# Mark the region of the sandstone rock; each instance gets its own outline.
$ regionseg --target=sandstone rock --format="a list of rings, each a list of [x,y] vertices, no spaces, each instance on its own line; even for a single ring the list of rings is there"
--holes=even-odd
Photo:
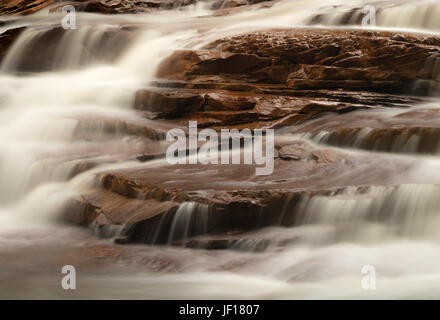
[[[203,105],[204,111],[231,111],[248,110],[252,110],[255,106],[258,100],[258,97],[246,94],[241,95],[239,94],[233,94],[226,92],[212,92],[205,94],[205,101]]]
[[[266,226],[291,225],[295,220],[295,205],[301,196],[317,194],[325,195],[347,186],[356,186],[380,184],[392,185],[403,180],[401,174],[415,164],[410,160],[401,159],[390,166],[386,156],[345,154],[336,151],[316,148],[303,141],[290,138],[284,138],[276,142],[282,154],[298,156],[302,161],[285,161],[282,157],[275,159],[275,169],[273,175],[263,176],[255,176],[255,167],[250,165],[169,165],[165,162],[128,169],[99,174],[102,184],[102,189],[92,190],[79,202],[82,206],[89,205],[91,209],[80,215],[74,215],[76,221],[94,221],[90,224],[103,236],[125,236],[124,241],[143,242],[159,244],[174,244],[197,245],[198,241],[191,242],[192,237],[207,234],[224,234],[236,230],[255,230]],[[220,248],[226,244],[222,239],[208,246]],[[375,162],[371,161],[370,157],[375,157]]]
[[[169,62],[163,64],[159,69],[158,76],[172,75],[183,80],[192,81],[201,76],[216,75],[222,81],[240,81],[283,84],[293,88],[323,89],[327,88],[358,89],[392,93],[406,93],[419,80],[438,81],[438,74],[426,67],[426,60],[438,61],[440,57],[440,39],[428,36],[404,34],[403,40],[388,32],[316,30],[273,30],[250,33],[216,41],[206,46],[205,51],[197,51],[192,54],[186,52],[176,52],[170,59],[174,61],[186,61],[174,66]]]
[[[215,250],[230,249],[240,251],[262,252],[269,249],[279,249],[279,248],[297,241],[300,235],[296,233],[292,233],[288,228],[270,228],[270,227],[255,231],[249,231],[245,232],[241,231],[231,232],[219,234],[212,234],[203,236],[196,236],[183,243],[185,247],[201,249]],[[182,242],[176,243],[182,246]]]
[[[297,144],[295,144],[291,145],[285,146],[279,149],[279,157],[284,160],[299,160],[302,158],[304,151],[303,153],[303,149],[299,149]]]
[[[157,76],[161,78],[174,79],[178,79],[183,78],[185,74],[192,66],[201,61],[200,56],[195,52],[187,50],[178,50],[166,58],[160,63],[158,73],[157,71]]]
[[[0,14],[17,15],[25,15],[33,13],[42,9],[60,0],[3,0],[2,3],[2,7],[0,7]]]

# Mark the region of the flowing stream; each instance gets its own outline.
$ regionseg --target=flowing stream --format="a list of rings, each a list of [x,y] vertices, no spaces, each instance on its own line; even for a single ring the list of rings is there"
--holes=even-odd
[[[351,5],[361,7],[365,1],[334,0],[282,1],[270,8],[214,17],[203,3],[180,10],[148,14],[109,16],[77,13],[77,29],[53,33],[53,26],[59,26],[62,15],[44,10],[30,16],[18,18],[0,28],[0,32],[14,26],[28,26],[9,50],[0,68],[0,298],[102,298],[287,299],[318,298],[440,298],[440,158],[436,146],[431,154],[418,155],[414,141],[366,151],[359,148],[365,135],[358,134],[346,143],[331,142],[330,134],[324,130],[320,135],[299,135],[312,143],[328,144],[337,148],[347,148],[347,152],[373,155],[387,151],[390,158],[396,157],[419,163],[408,173],[414,183],[387,187],[370,187],[368,191],[350,188],[337,195],[303,198],[299,204],[300,220],[294,227],[271,227],[256,231],[252,239],[235,243],[233,249],[212,251],[174,247],[141,245],[113,246],[111,239],[99,239],[87,229],[66,224],[60,218],[67,203],[89,187],[96,173],[113,168],[135,167],[142,164],[132,160],[149,143],[159,143],[125,131],[124,123],[147,125],[145,119],[132,108],[136,90],[155,80],[155,72],[162,59],[177,49],[196,49],[217,38],[252,30],[282,27],[304,27],[313,16],[334,5]],[[387,8],[377,14],[377,29],[418,31],[440,35],[440,2],[426,1],[421,5],[410,4]],[[61,267],[68,264],[77,267],[77,290],[61,289]],[[377,273],[377,290],[362,290],[363,265],[374,265]],[[340,26],[341,14],[331,12],[317,27]],[[284,246],[277,246],[277,239],[294,235],[296,240]],[[263,250],[254,250],[262,237],[272,240]],[[94,163],[92,170],[77,170],[83,163]],[[88,259],[95,248],[100,250],[99,259]],[[180,209],[184,215],[194,206],[185,203]],[[127,25],[127,34],[113,31]],[[182,228],[183,219],[175,221],[174,228]],[[54,46],[50,51],[45,49],[45,40]],[[117,123],[109,131],[109,123]],[[405,147],[405,154],[397,154]]]

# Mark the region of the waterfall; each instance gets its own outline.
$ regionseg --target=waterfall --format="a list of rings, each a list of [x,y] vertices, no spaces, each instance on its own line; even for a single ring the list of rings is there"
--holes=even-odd
[[[423,114],[423,110],[438,108],[438,82],[416,82],[433,102],[404,109],[400,108],[333,114],[276,132],[276,139],[296,139],[305,144],[354,157],[342,161],[364,164],[368,159],[384,159],[384,166],[394,166],[400,159],[409,168],[394,180],[384,176],[384,185],[336,186],[326,193],[320,190],[323,181],[316,181],[316,191],[307,193],[300,189],[285,190],[282,179],[276,181],[278,197],[269,204],[257,201],[245,208],[239,191],[253,192],[259,188],[265,192],[266,182],[253,177],[237,183],[228,195],[218,194],[204,202],[197,202],[208,190],[190,189],[188,198],[180,197],[179,188],[172,188],[175,195],[163,196],[171,205],[140,227],[135,224],[116,224],[101,233],[68,225],[62,217],[72,203],[99,190],[109,196],[109,202],[155,200],[155,188],[148,194],[135,191],[130,195],[105,190],[100,183],[103,174],[120,170],[142,170],[153,173],[156,167],[168,165],[163,157],[168,126],[134,107],[137,89],[154,87],[158,65],[175,50],[201,50],[213,40],[255,30],[285,28],[360,28],[361,8],[371,0],[282,0],[267,8],[237,11],[227,15],[213,15],[208,3],[156,14],[108,15],[77,13],[77,30],[64,30],[59,26],[60,14],[46,12],[20,17],[4,26],[0,25],[1,31],[14,26],[27,26],[9,49],[0,67],[0,253],[26,265],[17,267],[20,273],[0,261],[0,271],[14,279],[36,273],[49,296],[60,289],[51,287],[53,273],[59,276],[58,265],[74,263],[85,271],[79,287],[88,289],[85,297],[115,280],[120,289],[109,293],[110,298],[137,292],[136,298],[178,297],[211,298],[287,298],[320,297],[327,298],[364,297],[359,292],[359,273],[363,265],[374,264],[380,269],[383,289],[373,297],[407,297],[399,292],[409,287],[415,297],[438,297],[439,268],[440,178],[440,123]],[[396,5],[378,4],[375,29],[396,31],[409,30],[439,36],[439,1],[395,1]],[[131,232],[142,245],[119,245],[104,237],[125,236]],[[440,74],[439,57],[431,56],[422,72],[426,75]],[[94,207],[101,220],[110,219],[103,207]],[[29,287],[17,284],[16,295],[26,293]],[[159,159],[142,156],[149,150]],[[30,258],[34,252],[42,253],[38,260]],[[302,165],[304,159],[288,160]],[[339,172],[343,177],[357,172]],[[229,210],[225,205],[229,201],[235,205]],[[102,274],[96,277],[97,264]],[[219,178],[218,185],[227,183]]]
[[[341,241],[356,241],[356,239],[366,241],[382,241],[387,238],[404,237],[402,238],[421,237],[438,241],[438,233],[436,227],[440,218],[439,211],[439,186],[429,185],[402,185],[394,187],[349,188],[335,195],[329,196],[315,196],[303,198],[295,209],[297,215],[296,224],[318,224],[333,228],[332,232],[327,238],[319,239],[327,244],[331,243],[331,239]]]
[[[56,185],[62,193],[72,176],[85,169],[113,162],[126,161],[142,151],[148,143],[135,130],[126,129],[135,125],[142,126],[146,121],[131,110],[136,89],[154,79],[154,71],[167,47],[183,34],[164,36],[159,32],[131,32],[130,44],[118,34],[112,34],[114,27],[91,27],[65,31],[58,29],[29,29],[21,34],[2,63],[0,75],[0,82],[5,94],[2,98],[0,140],[2,144],[0,155],[0,206],[10,206],[3,215],[14,214],[14,203],[25,201],[32,192],[45,198],[45,191],[53,193]],[[40,53],[44,62],[56,61],[56,64],[40,65],[38,59],[30,59],[31,52],[45,45],[55,37],[49,51]],[[32,71],[23,77],[16,73],[21,71]],[[46,184],[54,184],[52,188],[46,188]],[[97,55],[89,55],[93,50]],[[118,50],[109,50],[111,46]],[[73,191],[67,193],[73,196]]]

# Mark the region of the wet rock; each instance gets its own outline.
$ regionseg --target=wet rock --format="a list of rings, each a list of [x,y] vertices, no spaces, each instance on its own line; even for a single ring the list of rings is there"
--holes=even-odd
[[[125,0],[102,0],[98,1],[85,1],[85,3],[77,7],[81,11],[92,12],[108,14],[131,13],[143,13],[150,12],[156,10],[169,10],[187,6],[194,4],[198,1],[196,0],[143,0],[139,1]]]
[[[159,117],[162,117],[166,116],[170,118],[178,117],[189,112],[199,110],[204,103],[204,96],[199,94],[184,91],[158,90],[153,90],[143,89],[138,91],[137,90],[135,101],[135,108],[139,110],[151,112]]]
[[[345,188],[372,186],[392,186],[403,183],[413,183],[411,176],[402,176],[417,164],[415,159],[392,157],[386,154],[352,153],[312,144],[288,134],[321,134],[323,130],[347,130],[364,128],[375,122],[377,130],[388,130],[387,123],[402,123],[412,118],[429,119],[425,113],[402,115],[381,123],[379,119],[356,118],[352,112],[367,109],[371,111],[409,107],[423,102],[423,98],[404,95],[420,81],[438,82],[438,76],[426,68],[426,61],[434,61],[440,55],[440,40],[435,37],[407,34],[400,36],[389,32],[313,30],[270,30],[244,34],[215,41],[196,51],[178,50],[163,61],[159,67],[155,86],[141,89],[137,92],[134,107],[149,118],[184,126],[191,120],[197,120],[199,127],[218,130],[228,128],[278,128],[273,174],[265,176],[256,176],[255,165],[185,164],[172,165],[160,158],[165,148],[136,154],[140,166],[98,173],[96,178],[100,183],[78,200],[79,211],[72,210],[70,219],[77,223],[90,226],[102,236],[116,236],[116,243],[137,242],[211,248],[229,248],[241,239],[253,241],[253,237],[234,239],[225,236],[235,231],[246,232],[270,226],[291,226],[297,222],[297,205],[303,197],[334,194]],[[258,240],[261,247],[267,247],[270,243]],[[206,241],[198,236],[217,236]],[[241,157],[250,150],[239,149]],[[351,135],[350,131],[344,131],[341,136]]]
[[[389,32],[363,31],[307,30],[274,30],[250,33],[219,40],[207,45],[203,50],[190,53],[186,51],[176,52],[160,66],[158,75],[164,77],[173,74],[173,78],[193,82],[198,79],[203,80],[203,76],[216,75],[217,82],[234,81],[245,81],[252,83],[282,84],[290,88],[305,89],[353,89],[392,93],[403,93],[412,88],[417,80],[426,80],[437,82],[438,74],[432,70],[428,70],[425,66],[427,60],[440,60],[440,39],[433,37],[406,33],[402,39]],[[170,63],[170,61],[182,61],[177,64]]]
[[[379,24],[382,22],[389,25],[396,26],[392,18],[399,16],[399,12],[402,17],[411,13],[415,16],[408,16],[407,19],[413,19],[418,16],[422,22],[422,26],[436,21],[432,13],[436,11],[437,5],[436,1],[424,0],[420,0],[416,1],[412,0],[382,0],[376,1],[365,2],[360,5],[357,3],[349,3],[340,5],[328,6],[324,6],[316,13],[309,18],[307,24],[312,25],[328,25],[333,26],[350,25],[365,26],[366,23],[371,25],[375,22]],[[370,11],[370,8],[373,8],[375,15],[375,21],[368,19],[367,15]],[[390,20],[387,20],[387,16],[391,13]]]
[[[136,0],[81,0],[71,3],[80,11],[107,14],[130,14],[155,12],[161,10],[175,10],[187,7],[202,2],[208,2],[205,0]],[[237,12],[233,9],[243,8],[266,2],[274,2],[276,1],[260,0],[216,0],[211,4],[210,8],[214,10],[218,10],[218,14],[222,15]],[[62,6],[58,6],[53,10],[60,10]]]
[[[408,107],[420,103],[424,99],[401,94],[415,93],[422,94],[430,87],[439,85],[438,74],[426,66],[427,60],[434,64],[440,56],[440,40],[435,37],[411,34],[394,34],[389,32],[318,30],[270,30],[244,34],[215,41],[196,51],[178,50],[163,61],[158,69],[158,77],[162,79],[156,82],[156,86],[165,86],[175,96],[199,95],[205,97],[194,103],[188,100],[183,106],[170,103],[164,108],[173,118],[178,113],[182,121],[197,120],[201,126],[219,129],[223,127],[276,128],[288,125],[296,125],[332,112],[343,113],[361,109],[374,109],[388,107]],[[144,104],[148,104],[147,99],[142,99]],[[156,108],[152,106],[143,108]]]
[[[277,250],[281,247],[296,242],[300,236],[300,233],[296,233],[286,228],[269,227],[254,231],[237,231],[218,234],[205,235],[193,237],[184,242],[180,241],[175,244],[191,248],[213,250],[220,250],[229,249],[239,251],[261,252],[271,250]]]
[[[361,109],[381,109],[385,107],[407,107],[415,105],[423,100],[418,98],[392,95],[379,94],[357,91],[349,92],[340,90],[330,91],[321,90],[301,91],[293,91],[277,87],[264,88],[265,93],[253,93],[246,91],[228,91],[224,89],[192,89],[185,88],[165,89],[151,88],[138,90],[134,106],[137,110],[151,111],[150,118],[173,119],[187,126],[189,120],[197,120],[200,127],[210,127],[215,129],[228,128],[277,128],[288,125],[298,124],[331,112],[344,113]]]
[[[205,94],[205,100],[203,106],[204,111],[217,111],[252,110],[255,106],[258,100],[259,101],[258,97],[246,94],[241,95],[239,94],[231,94],[227,92],[223,93],[217,92],[212,92]]]
[[[313,151],[312,154],[316,160],[319,165],[327,165],[334,162],[342,158],[335,151],[329,150],[319,150],[317,151]]]
[[[6,0],[2,1],[2,5],[0,8],[0,14],[15,15],[24,15],[31,14],[40,10],[60,0]]]
[[[94,221],[89,224],[103,236],[126,236],[128,241],[161,244],[177,244],[188,243],[194,236],[210,234],[223,234],[236,230],[254,230],[269,226],[288,226],[294,224],[296,219],[294,208],[300,198],[306,195],[328,194],[348,186],[377,185],[393,185],[401,181],[401,174],[413,166],[413,161],[406,159],[394,160],[391,167],[386,156],[345,154],[338,151],[314,147],[302,140],[286,137],[275,143],[283,156],[275,159],[275,170],[271,176],[255,176],[255,165],[217,165],[213,164],[171,165],[164,162],[131,169],[124,169],[97,175],[103,188],[93,190],[84,195],[80,203],[84,206],[88,203],[92,208],[79,215],[76,221]],[[223,240],[207,246],[219,248]],[[301,161],[285,161],[293,157],[301,158]],[[376,162],[370,161],[373,156]]]
[[[57,11],[61,11],[62,7],[68,4],[74,6],[77,11],[93,12],[105,14],[140,13],[145,13],[160,10],[170,10],[188,6],[197,3],[197,0],[140,0],[136,1],[132,0],[78,0],[67,3],[65,3],[61,0],[6,0],[4,7],[0,8],[0,14],[19,15],[24,15],[33,13],[42,9],[52,4],[60,3],[60,5],[51,9],[52,12]]]

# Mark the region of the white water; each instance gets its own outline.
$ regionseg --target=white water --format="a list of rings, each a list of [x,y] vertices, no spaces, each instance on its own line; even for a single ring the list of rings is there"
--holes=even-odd
[[[59,219],[67,203],[89,187],[96,172],[113,168],[143,165],[131,160],[145,148],[145,138],[124,134],[122,128],[115,135],[106,131],[105,119],[141,124],[144,119],[131,108],[136,90],[154,79],[155,70],[161,59],[177,48],[195,48],[224,35],[265,28],[303,26],[310,16],[321,8],[333,4],[360,5],[362,1],[299,1],[282,1],[271,9],[251,11],[223,17],[210,17],[205,7],[199,6],[176,12],[165,12],[154,16],[138,15],[103,16],[91,14],[80,14],[77,19],[79,30],[67,32],[54,49],[52,58],[57,64],[45,66],[45,72],[20,73],[28,57],[21,54],[47,32],[45,28],[60,22],[60,16],[42,12],[32,16],[18,19],[13,25],[40,26],[36,30],[23,33],[12,48],[0,68],[0,255],[7,258],[0,260],[0,298],[7,298],[204,298],[404,298],[440,298],[440,240],[438,210],[440,196],[439,181],[440,158],[423,158],[407,177],[416,184],[393,187],[378,187],[360,195],[356,189],[333,197],[317,197],[303,200],[300,224],[289,228],[276,228],[268,231],[298,237],[297,241],[283,248],[259,253],[228,250],[222,252],[145,246],[125,246],[120,255],[104,258],[102,271],[79,258],[84,248],[109,245],[110,240],[99,240],[85,231],[62,224]],[[106,62],[81,50],[83,44],[93,49],[107,29],[126,24],[144,24],[127,47],[116,57]],[[379,25],[437,33],[440,28],[436,20],[414,19],[414,14],[423,17],[427,9],[423,6],[411,10],[394,8],[382,13],[378,18]],[[82,270],[77,290],[71,294],[59,288],[62,264],[73,264]],[[374,265],[377,270],[377,291],[364,291],[360,286],[362,265]],[[185,233],[193,204],[184,204],[175,218],[172,231]],[[85,161],[99,166],[75,176],[76,166]],[[420,159],[415,154],[407,159]],[[92,127],[84,122],[93,120]]]
[[[440,14],[440,5],[438,1],[434,0],[409,0],[381,1],[355,0],[353,1],[344,1],[338,4],[332,9],[332,4],[330,3],[326,6],[321,7],[317,12],[323,15],[320,24],[337,26],[347,19],[346,14],[352,10],[352,13],[348,22],[343,22],[347,25],[354,24],[360,25],[365,13],[361,11],[364,7],[368,10],[366,6],[372,6],[375,8],[376,16],[375,22],[377,27],[391,29],[423,29],[427,31],[436,32],[440,31],[440,23],[438,17]]]

